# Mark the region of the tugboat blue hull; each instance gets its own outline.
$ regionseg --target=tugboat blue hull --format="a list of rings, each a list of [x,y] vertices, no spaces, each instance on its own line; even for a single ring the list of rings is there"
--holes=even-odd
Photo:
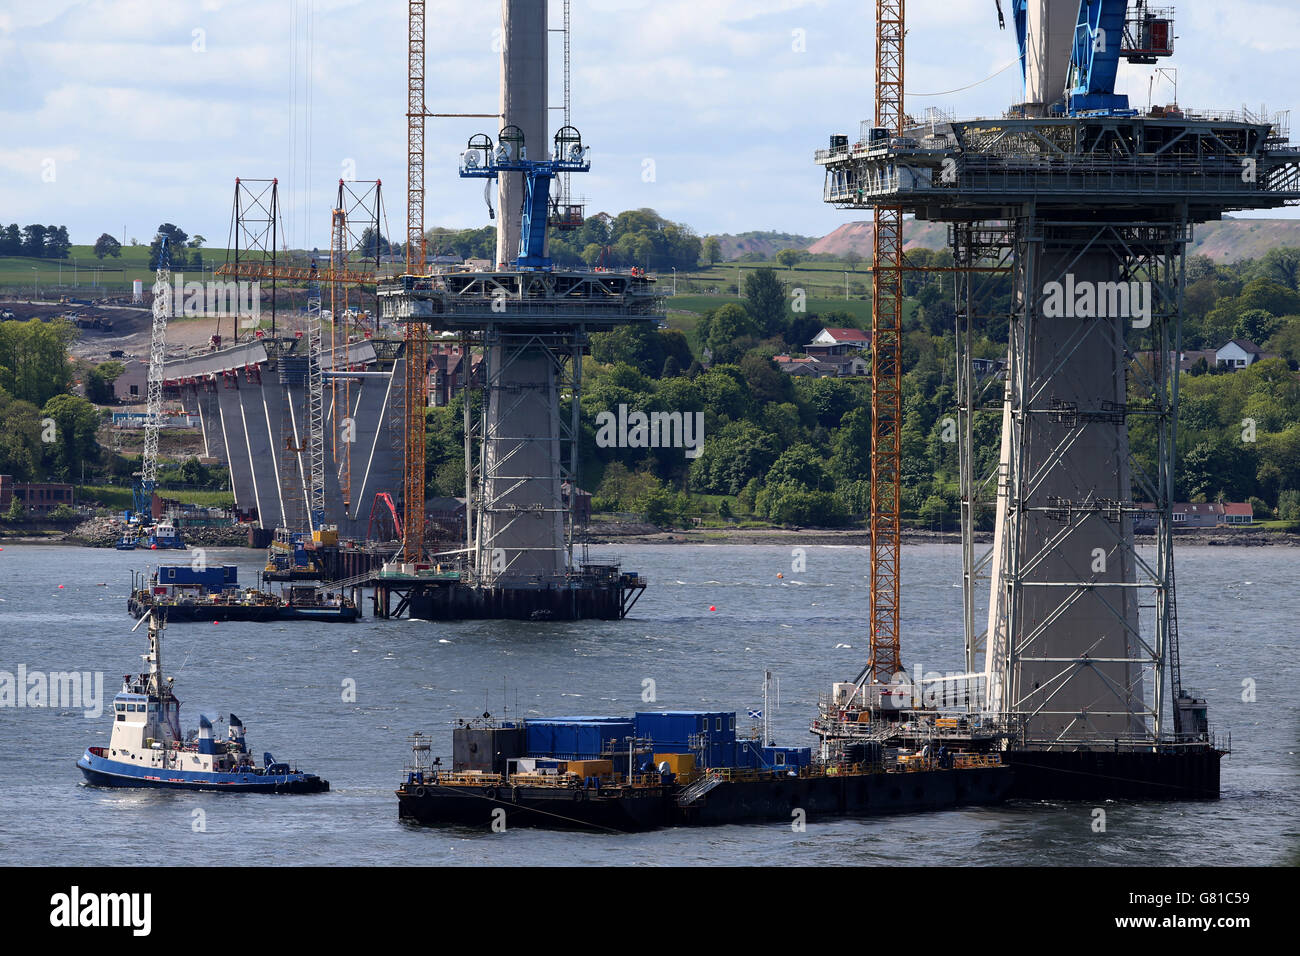
[[[330,784],[316,775],[302,773],[272,774],[248,772],[218,773],[170,769],[161,771],[99,757],[87,751],[76,763],[90,785],[102,787],[162,789],[256,793],[288,793],[293,794],[327,792]]]

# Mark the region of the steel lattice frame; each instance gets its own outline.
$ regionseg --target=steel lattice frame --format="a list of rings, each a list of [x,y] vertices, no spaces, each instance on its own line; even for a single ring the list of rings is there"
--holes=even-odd
[[[151,497],[157,483],[159,430],[162,411],[162,395],[165,359],[165,336],[172,300],[170,258],[165,237],[161,248],[153,293],[150,359],[147,375],[147,402],[142,460],[141,486],[146,497]]]
[[[1133,744],[1153,743],[1164,731],[1165,663],[1177,661],[1172,541],[1177,392],[1186,245],[1191,233],[1185,221],[1101,224],[1038,219],[1030,209],[1008,236],[1017,265],[1003,416],[1006,473],[998,476],[1010,539],[999,553],[974,562],[972,549],[966,552],[966,574],[973,578],[990,557],[1000,561],[999,619],[1006,631],[975,637],[987,641],[988,711],[1015,717],[1027,730],[1026,745],[1071,746],[1107,738]],[[1113,328],[1100,320],[1047,356],[1035,326],[1052,320],[1043,317],[1044,287],[1063,278],[1083,257],[1105,252],[1123,281],[1149,281],[1152,292],[1152,325],[1107,342],[1129,367],[1127,402],[1120,408],[1099,399],[1091,409],[1052,401],[1052,378],[1071,363],[1087,337],[1114,335]],[[1046,475],[1065,467],[1070,451],[1090,428],[1126,436],[1130,418],[1150,420],[1156,439],[1155,473],[1146,472],[1129,448],[1127,462],[1135,485],[1152,505],[1093,497],[1075,501],[1044,497],[1039,487]],[[1084,602],[1097,604],[1121,623],[1128,651],[1120,656],[1052,656],[1035,649],[1055,621]],[[1034,570],[1081,541],[1105,552],[1109,566],[1125,568],[1120,580],[1103,580],[1079,567],[1077,575],[1044,580]],[[1067,688],[1099,676],[1104,686],[1086,708],[1059,709],[1052,701]],[[1139,514],[1155,518],[1155,562],[1139,553],[1130,525]],[[1153,597],[1152,633],[1143,633],[1136,621],[1136,595],[1149,591]],[[1097,718],[1133,718],[1134,726],[1126,734],[1100,734],[1089,722]],[[1038,275],[1035,251],[1047,245],[1064,252],[1057,269]],[[1051,593],[1049,614],[1034,620],[1024,607],[1029,594]],[[1055,524],[1053,533],[1032,540],[1028,529],[1043,516]],[[1062,731],[1045,736],[1035,732],[1036,721],[1065,723]],[[1046,677],[1029,686],[1026,670]],[[1040,453],[1051,445],[1042,459],[1030,458],[1031,445]]]
[[[324,518],[326,509],[325,474],[324,399],[322,359],[323,346],[322,301],[320,283],[313,281],[308,288],[306,324],[306,337],[308,345],[308,394],[307,423],[309,459],[307,507],[310,530],[316,531]]]
[[[420,562],[424,554],[427,378],[427,328],[421,323],[413,322],[406,325],[405,338],[404,414],[405,430],[403,501],[404,517],[403,560],[408,563]],[[421,274],[425,267],[424,221],[425,161],[425,0],[409,0],[408,90],[408,160],[406,261],[408,274]]]
[[[902,288],[903,214],[902,206],[876,206],[874,210],[873,263],[871,490],[870,537],[870,650],[867,667],[860,679],[885,685],[901,670],[900,615],[902,360],[903,292]],[[876,75],[875,126],[889,130],[891,135],[901,135],[904,125],[904,36],[905,0],[877,0]]]

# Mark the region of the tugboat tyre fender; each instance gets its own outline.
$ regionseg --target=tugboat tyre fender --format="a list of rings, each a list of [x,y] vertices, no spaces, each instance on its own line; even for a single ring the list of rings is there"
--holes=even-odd
[[[427,792],[425,786],[420,786],[415,789],[414,793],[417,798],[421,798],[425,797]]]
[[[496,799],[497,795],[496,789],[492,788],[488,788],[485,792],[485,796],[489,799]]]

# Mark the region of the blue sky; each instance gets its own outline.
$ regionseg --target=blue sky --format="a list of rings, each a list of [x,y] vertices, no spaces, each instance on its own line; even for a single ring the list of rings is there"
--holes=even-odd
[[[227,239],[234,177],[279,177],[292,242],[327,245],[330,206],[340,175],[383,179],[390,234],[404,232],[406,3],[396,0],[0,0],[0,222],[68,224],[75,242],[90,242],[103,231],[148,241],[159,222],[170,221],[220,247]],[[821,175],[811,157],[832,132],[853,132],[871,110],[874,1],[867,0],[574,0],[574,121],[593,150],[593,172],[574,181],[594,211],[648,206],[705,234],[768,228],[821,236],[852,217],[821,204]],[[1295,59],[1300,51],[1300,4],[1187,0],[1178,9],[1179,102],[1188,107],[1291,109],[1296,103]],[[997,29],[993,0],[909,0],[908,93],[946,92],[977,83],[1015,60],[1014,35]],[[500,12],[496,0],[429,2],[427,107],[436,112],[495,112],[499,64],[492,48]],[[472,132],[493,132],[491,120],[429,120],[426,224],[464,227],[488,224],[481,187],[455,176],[457,157]],[[965,91],[936,97],[908,96],[914,114],[931,105],[963,116],[996,114],[1019,96],[1020,80],[1015,67]],[[307,176],[302,82],[306,44],[292,42],[310,7],[313,25],[310,166]],[[1145,106],[1150,68],[1124,66],[1120,85]],[[559,34],[553,40],[552,105],[560,104]],[[1164,81],[1155,101],[1172,101],[1172,86]],[[560,2],[552,0],[552,26],[559,26]]]

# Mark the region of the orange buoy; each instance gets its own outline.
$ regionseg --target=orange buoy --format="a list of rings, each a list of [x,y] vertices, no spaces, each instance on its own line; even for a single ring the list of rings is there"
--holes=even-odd
[[[778,573],[777,576],[778,579],[783,579],[784,576],[783,573]]]

